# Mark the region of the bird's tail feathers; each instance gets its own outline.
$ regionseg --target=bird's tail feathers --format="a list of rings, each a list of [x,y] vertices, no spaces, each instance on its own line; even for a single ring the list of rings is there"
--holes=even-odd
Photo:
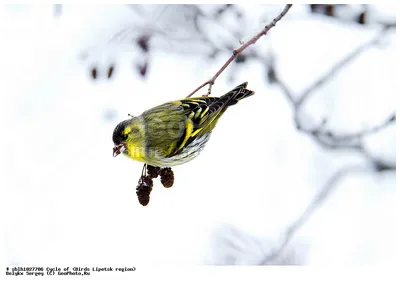
[[[225,95],[221,96],[221,100],[223,100],[227,99],[227,106],[235,105],[239,100],[252,96],[255,92],[251,90],[247,89],[246,89],[248,82],[244,82],[227,93]]]

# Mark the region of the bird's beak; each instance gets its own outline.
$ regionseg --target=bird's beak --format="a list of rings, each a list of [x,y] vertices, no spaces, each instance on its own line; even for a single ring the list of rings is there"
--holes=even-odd
[[[126,148],[125,145],[126,144],[120,144],[115,146],[114,145],[113,152],[113,157],[115,157],[124,152]]]

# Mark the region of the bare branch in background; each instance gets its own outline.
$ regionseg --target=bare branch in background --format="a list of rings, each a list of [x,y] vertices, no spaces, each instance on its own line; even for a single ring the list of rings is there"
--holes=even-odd
[[[346,149],[360,152],[367,159],[370,168],[359,166],[348,166],[341,169],[332,176],[321,190],[315,197],[303,213],[286,229],[284,237],[278,248],[264,258],[259,264],[265,265],[279,257],[282,253],[298,230],[309,218],[318,207],[322,205],[327,198],[340,181],[350,173],[359,172],[370,170],[379,172],[396,169],[396,164],[391,164],[372,155],[367,151],[362,142],[362,139],[367,136],[378,132],[396,122],[396,112],[391,113],[383,122],[368,129],[363,130],[351,134],[341,135],[328,130],[324,130],[325,120],[316,128],[310,130],[303,127],[300,122],[299,117],[299,112],[301,107],[316,89],[326,83],[331,79],[345,66],[369,48],[379,43],[389,28],[384,28],[380,33],[371,40],[358,47],[332,67],[327,73],[317,80],[303,92],[297,102],[293,94],[277,74],[273,64],[274,60],[270,58],[266,61],[268,66],[268,77],[271,83],[275,83],[279,86],[293,107],[295,112],[294,117],[297,128],[301,131],[312,136],[315,141],[322,146],[329,149]]]
[[[388,27],[395,26],[395,20],[390,18],[388,19],[379,19],[370,16],[371,12],[369,5],[365,4],[352,5],[344,4],[334,4],[336,5],[328,4],[311,4],[310,7],[311,13],[314,13],[324,15],[328,17],[334,18],[339,21],[346,23],[356,23],[362,26],[374,25],[378,24],[384,27]]]
[[[355,49],[345,57],[341,60],[336,63],[328,72],[318,79],[311,85],[301,94],[299,99],[295,103],[295,107],[300,107],[306,98],[318,88],[324,84],[330,79],[338,72],[350,62],[357,58],[360,55],[371,47],[378,44],[389,29],[385,28],[371,40],[361,45]]]
[[[271,83],[275,83],[279,86],[294,109],[294,121],[297,129],[309,135],[321,146],[328,149],[344,149],[357,151],[364,155],[376,167],[377,171],[395,169],[396,165],[385,162],[369,154],[362,143],[362,139],[367,136],[377,132],[387,127],[396,122],[396,112],[391,113],[383,122],[372,127],[355,133],[345,135],[336,133],[330,130],[325,130],[326,119],[317,127],[313,129],[306,129],[301,123],[299,116],[300,111],[302,106],[318,88],[330,81],[341,70],[360,55],[371,47],[377,45],[391,28],[385,28],[370,40],[356,48],[332,67],[328,72],[318,79],[307,88],[296,101],[295,96],[283,80],[276,74],[273,58],[265,59],[268,69],[268,77]]]
[[[190,97],[202,88],[207,85],[209,85],[207,96],[211,94],[211,90],[213,85],[218,77],[236,57],[250,45],[256,43],[258,39],[262,36],[267,34],[270,29],[275,26],[278,21],[282,19],[286,14],[292,6],[292,4],[287,4],[283,10],[271,23],[264,27],[264,29],[252,38],[237,49],[233,50],[233,54],[217,72],[211,79],[202,84],[193,91],[186,97]]]
[[[349,166],[343,168],[339,170],[330,178],[322,189],[318,193],[302,214],[286,229],[284,237],[280,245],[271,253],[267,255],[264,259],[260,261],[259,265],[266,265],[280,256],[291,240],[298,229],[303,226],[316,209],[322,205],[330,194],[332,193],[334,189],[348,174],[358,172],[363,172],[368,170],[368,168],[361,166]]]
[[[163,48],[181,54],[183,52],[194,53],[198,56],[203,56],[205,51],[210,59],[215,58],[216,55],[227,52],[231,53],[236,43],[237,38],[242,38],[244,35],[241,26],[247,23],[244,21],[243,12],[238,5],[224,4],[218,5],[214,12],[210,13],[204,12],[200,5],[183,5],[175,6],[174,9],[180,9],[187,22],[188,25],[176,27],[171,30],[163,25],[146,24],[146,19],[153,18],[154,22],[157,22],[161,16],[171,5],[162,6],[162,11],[156,15],[148,9],[146,9],[141,5],[129,4],[125,5],[132,13],[132,17],[140,20],[134,24],[129,24],[114,34],[102,48],[110,44],[125,44],[129,45],[132,42],[136,42],[138,37],[145,35],[167,43]],[[353,23],[367,21],[361,26],[378,25],[387,28],[395,28],[396,24],[394,19],[377,18],[365,15],[370,12],[369,5],[334,5],[312,4],[310,9],[312,13],[322,14],[328,17],[349,23]],[[216,42],[207,33],[203,27],[204,21],[212,22],[224,30],[225,37],[230,38],[227,42],[220,44],[222,42]],[[247,48],[246,52],[240,52],[237,56],[231,55],[230,61],[224,68],[232,62],[237,63],[246,62],[248,58],[259,59],[264,56],[255,56],[257,48]],[[226,14],[234,16],[237,27],[233,28],[220,19]],[[192,95],[207,85],[211,89],[213,85],[212,78],[195,89],[189,96]],[[186,43],[195,44],[202,47],[201,51],[195,48],[186,48]],[[84,51],[80,56],[81,61],[88,57],[88,51]],[[178,30],[185,30],[184,35],[180,36],[175,32]],[[135,63],[135,71],[142,75],[141,68],[137,68]],[[346,19],[339,17],[343,14],[347,15]],[[288,11],[283,10],[282,14]],[[216,73],[217,77],[221,74]],[[183,48],[176,48],[180,46]]]
[[[261,258],[262,260],[265,255],[266,248],[265,239],[248,233],[243,230],[232,225],[222,225],[215,229],[212,236],[210,250],[212,255],[210,260],[208,260],[207,264],[220,265],[258,265]],[[267,265],[302,265],[304,261],[303,251],[301,246],[293,246],[296,244],[293,244],[281,253],[267,262]]]

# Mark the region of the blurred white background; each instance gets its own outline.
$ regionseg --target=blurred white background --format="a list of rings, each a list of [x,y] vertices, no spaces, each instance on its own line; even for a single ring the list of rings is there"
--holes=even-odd
[[[354,148],[325,148],[309,133],[326,119],[325,129],[340,135],[362,132],[381,124],[395,112],[395,27],[395,13],[393,7],[352,5],[328,7],[295,6],[271,31],[243,53],[243,62],[233,62],[213,86],[213,95],[220,96],[245,80],[256,94],[228,110],[219,122],[205,150],[192,162],[174,168],[175,184],[170,190],[155,182],[149,205],[144,207],[138,203],[135,190],[143,165],[124,157],[112,158],[112,132],[117,123],[161,103],[182,98],[212,76],[230,56],[232,50],[256,34],[282,10],[283,6],[208,5],[204,6],[164,5],[79,6],[5,5],[3,49],[4,84],[5,150],[4,166],[5,260],[6,265],[53,265],[60,264],[81,266],[116,265],[128,266],[153,265],[260,264],[354,265],[367,264],[393,264],[395,257],[395,121],[362,138],[367,153]],[[378,35],[380,40],[362,50],[309,96],[296,116],[293,105],[279,86],[266,76],[273,70],[296,98],[342,59]],[[296,225],[305,210],[327,186],[330,193]],[[344,173],[330,188],[328,181],[343,169]],[[287,230],[294,223],[295,231],[285,238]],[[276,252],[286,239],[290,238],[282,252]],[[306,132],[296,129],[295,117]]]

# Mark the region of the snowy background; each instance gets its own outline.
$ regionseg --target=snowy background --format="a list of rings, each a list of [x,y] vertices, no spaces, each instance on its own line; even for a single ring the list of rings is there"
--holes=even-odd
[[[16,6],[6,6],[4,16],[3,61],[5,89],[2,93],[6,131],[4,159],[5,263],[9,265],[141,266],[147,265],[260,264],[354,265],[365,264],[393,264],[395,257],[395,122],[362,139],[372,159],[358,150],[323,148],[307,130],[318,127],[325,118],[325,128],[340,135],[360,132],[381,124],[395,111],[395,28],[389,29],[375,45],[369,47],[313,92],[295,117],[293,106],[277,83],[273,83],[266,77],[273,61],[275,72],[294,94],[295,98],[345,56],[377,35],[387,23],[395,23],[394,8],[382,6],[339,6],[333,16],[310,12],[310,6],[294,6],[269,34],[245,51],[245,62],[235,62],[219,77],[213,89],[213,95],[220,96],[245,80],[256,94],[233,107],[222,117],[205,150],[192,162],[174,168],[175,185],[167,190],[156,180],[149,205],[144,207],[138,203],[135,190],[143,165],[124,157],[112,158],[112,132],[118,122],[158,104],[184,97],[214,74],[230,55],[232,50],[257,33],[281,11],[284,6],[236,6],[223,10],[224,5],[196,6]],[[298,220],[313,200],[340,170],[346,171],[332,186],[327,197],[302,220]],[[147,52],[137,43],[150,35]],[[364,25],[356,20],[367,7]],[[294,117],[307,129],[303,132],[296,128]],[[377,158],[388,166],[373,167]],[[111,79],[106,77],[112,65]],[[295,225],[295,232],[286,231]]]

